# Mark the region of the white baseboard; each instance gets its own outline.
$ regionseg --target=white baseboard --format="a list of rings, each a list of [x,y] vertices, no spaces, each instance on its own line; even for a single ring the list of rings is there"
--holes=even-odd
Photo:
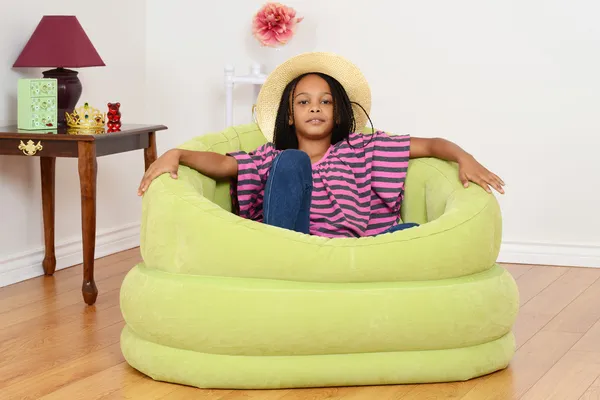
[[[0,287],[43,275],[42,263],[44,256],[44,246],[11,256],[0,260]],[[104,231],[98,231],[96,236],[95,259],[140,246],[140,226],[138,222]],[[82,241],[80,237],[55,244],[55,251],[57,263],[56,270],[58,270],[82,263],[83,261]]]
[[[588,267],[595,267],[600,268],[600,245],[576,245],[572,244],[512,242],[503,242],[499,257],[499,262],[542,265],[563,266]]]

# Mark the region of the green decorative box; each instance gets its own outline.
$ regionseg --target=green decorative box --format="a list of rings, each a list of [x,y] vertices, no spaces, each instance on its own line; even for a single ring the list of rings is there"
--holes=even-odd
[[[19,79],[18,84],[18,128],[26,130],[40,130],[57,127],[57,79]]]

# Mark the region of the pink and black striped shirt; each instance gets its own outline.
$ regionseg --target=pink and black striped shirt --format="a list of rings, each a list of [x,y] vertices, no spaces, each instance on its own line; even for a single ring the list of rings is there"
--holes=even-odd
[[[410,152],[410,137],[406,135],[390,135],[384,132],[379,131],[372,134],[351,134],[348,141],[344,140],[331,147],[319,162],[312,164],[313,189],[310,213],[310,234],[319,236],[332,237],[354,237],[371,236],[382,233],[399,222],[401,205]],[[249,153],[241,151],[228,153],[238,161],[238,174],[237,181],[232,187],[232,193],[239,209],[239,215],[245,218],[262,222],[263,218],[262,206],[265,186],[272,162],[280,151],[275,148],[273,143],[270,142]]]

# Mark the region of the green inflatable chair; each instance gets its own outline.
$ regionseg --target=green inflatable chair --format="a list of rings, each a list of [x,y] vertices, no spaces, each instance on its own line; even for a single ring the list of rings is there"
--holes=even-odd
[[[506,368],[516,349],[512,329],[518,310],[518,290],[510,273],[496,264],[501,240],[501,216],[497,200],[475,184],[463,189],[455,165],[435,159],[419,159],[410,161],[401,216],[404,221],[420,223],[419,227],[375,237],[334,239],[305,235],[241,218],[232,213],[229,182],[217,182],[181,165],[178,180],[164,174],[154,181],[144,196],[141,235],[142,261],[127,274],[120,291],[121,308],[126,324],[121,335],[121,349],[129,365],[154,379],[203,388],[255,389],[398,384],[463,381]],[[180,148],[224,153],[240,149],[250,151],[266,142],[256,123],[201,136],[186,143]]]

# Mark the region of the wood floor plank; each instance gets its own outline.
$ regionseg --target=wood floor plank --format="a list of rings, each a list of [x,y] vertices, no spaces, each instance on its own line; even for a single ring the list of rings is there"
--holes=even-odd
[[[82,300],[81,287],[63,293],[59,296],[51,296],[46,300],[28,304],[0,314],[0,344],[2,341],[2,337],[8,334],[4,332],[11,326],[34,320],[30,325],[35,325],[39,323],[35,320],[42,317],[46,320],[53,318],[58,314],[72,316],[82,312],[88,307]],[[106,296],[113,296],[106,293],[119,289],[124,278],[125,273],[130,269],[130,264],[126,261],[115,267],[119,271],[113,275],[97,281],[97,285],[100,293],[97,301],[93,308],[105,303],[101,301]]]
[[[465,395],[475,387],[478,382],[474,380],[462,382],[441,383],[420,385],[419,385],[401,398],[403,400],[435,400],[439,399],[456,400],[462,399]]]
[[[573,349],[575,351],[580,351],[595,352],[600,353],[600,320],[593,325],[574,346]]]
[[[2,397],[6,400],[36,400],[43,396],[53,392],[71,383],[88,377],[101,372],[125,361],[122,355],[119,342],[104,348],[50,369],[22,380],[2,390]]]
[[[516,280],[527,272],[533,267],[532,265],[516,264],[510,264],[502,263],[501,266],[510,272],[514,279]]]
[[[600,276],[600,269],[590,268],[573,268],[561,276],[557,279],[545,289],[523,306],[522,310],[528,312],[533,312],[556,315],[564,308],[594,283]]]
[[[573,351],[569,351],[566,355],[555,364],[522,398],[522,400],[578,400],[587,390],[600,375],[600,353],[593,352]]]
[[[580,400],[600,400],[600,375],[593,383],[579,399]]]
[[[537,295],[556,280],[569,271],[569,268],[563,267],[555,267],[551,268],[545,267],[533,266],[530,270],[525,273],[516,280],[518,285],[520,304],[522,306]]]
[[[140,378],[139,380],[134,377],[130,379],[122,378],[126,383],[101,397],[102,400],[118,400],[130,399],[157,400],[166,397],[174,399],[173,392],[178,389],[180,385],[152,380],[133,369],[126,366],[123,371],[123,375],[134,375]],[[199,391],[197,394],[201,394]]]
[[[600,269],[585,268],[573,268],[562,274],[548,286],[537,295],[522,306],[519,311],[514,331],[518,347],[525,343],[574,300],[591,286],[600,276]],[[521,282],[519,279],[518,284],[521,289]]]
[[[81,322],[82,327],[78,330],[78,324],[71,324],[71,328],[75,330],[60,336],[46,335],[42,332],[23,339],[15,346],[3,351],[0,355],[0,386],[8,386],[42,372],[78,358],[118,342],[120,333],[124,325],[124,322],[115,322],[120,307],[116,306],[106,310],[108,317],[90,317],[87,323]]]
[[[382,400],[404,400],[405,396],[417,387],[419,385],[389,385],[387,386],[379,386],[355,388],[356,389],[340,397],[342,400],[369,400],[373,399]]]
[[[279,390],[234,390],[218,398],[220,400],[278,400],[291,391],[287,389],[281,389]]]
[[[600,318],[600,274],[595,282],[551,320],[543,329],[547,330],[564,331],[586,333]]]
[[[327,388],[304,388],[292,390],[278,399],[285,400],[305,400],[342,399],[342,397],[350,393],[357,388],[339,387],[329,387]]]
[[[515,337],[517,350],[519,349],[547,324],[552,317],[551,315],[536,313],[529,313],[522,311],[520,311],[517,316],[513,330]]]
[[[199,399],[204,400],[221,400],[225,396],[231,393],[238,393],[241,395],[247,391],[235,391],[227,389],[201,389],[185,386],[178,386],[174,391],[160,398],[162,400],[195,400]],[[242,400],[244,397],[240,397]]]
[[[76,399],[97,400],[106,398],[112,394],[121,390],[127,386],[136,383],[141,383],[145,378],[140,374],[131,373],[129,365],[123,362],[91,376],[74,382],[40,398],[40,400],[55,400]]]
[[[50,308],[47,314],[40,318],[25,319],[23,322],[9,325],[0,330],[0,343],[3,349],[0,349],[0,356],[8,357],[8,349],[22,346],[24,341],[29,342],[37,340],[41,341],[46,336],[54,335],[54,337],[60,337],[60,335],[67,335],[72,332],[82,328],[87,321],[87,326],[95,324],[97,318],[100,312],[103,317],[106,309],[115,307],[119,305],[118,291],[118,287],[122,281],[123,276],[117,276],[107,280],[106,289],[112,289],[104,293],[106,295],[98,299],[94,307],[87,307],[81,304],[81,298],[78,304],[56,309]],[[119,315],[111,315],[111,321],[118,321]],[[4,361],[0,358],[0,367]]]
[[[497,373],[475,379],[476,385],[460,400],[508,400],[517,399],[528,390],[580,339],[582,335],[577,333],[545,331],[541,331],[517,351],[508,368]]]

